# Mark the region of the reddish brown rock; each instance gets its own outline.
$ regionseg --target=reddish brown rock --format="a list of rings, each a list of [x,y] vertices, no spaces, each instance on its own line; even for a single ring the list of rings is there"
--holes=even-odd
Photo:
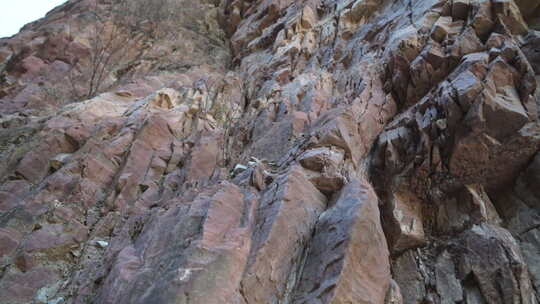
[[[452,1],[452,17],[455,19],[459,19],[466,20],[468,17],[469,11],[471,7],[470,6],[470,1],[468,0],[456,0]]]
[[[306,249],[306,245],[309,241],[318,218],[326,206],[326,198],[308,181],[301,168],[293,167],[290,172],[278,178],[262,197],[257,215],[257,223],[253,237],[254,241],[242,283],[242,292],[247,303],[267,302],[282,299],[290,299],[291,295],[290,285],[296,281],[296,272],[301,266],[303,253]]]
[[[17,249],[22,237],[18,231],[8,228],[0,229],[0,260],[4,265],[3,261],[7,260],[15,251]]]
[[[219,160],[221,151],[219,149],[218,142],[219,138],[209,136],[201,139],[198,143],[193,149],[192,153],[192,157],[190,161],[187,165],[188,170],[187,177],[187,181],[193,182],[198,180],[210,178]]]
[[[540,224],[537,153],[540,147],[537,36],[538,5],[513,0],[345,1],[238,0],[224,1],[107,1],[71,0],[0,44],[0,303],[220,303],[243,304],[268,303],[536,303],[540,284]],[[109,57],[98,87],[89,88],[96,43],[117,26],[114,38],[125,41],[118,56]]]
[[[47,225],[31,233],[24,241],[23,247],[26,252],[45,252],[51,255],[51,257],[55,255],[64,255],[69,254],[70,246],[75,245],[75,247],[82,242],[86,240],[88,231],[82,224],[74,222],[69,225],[55,224]]]
[[[527,33],[528,27],[520,11],[518,6],[515,1],[503,0],[498,0],[493,2],[494,11],[498,18],[500,18],[504,24],[512,33],[517,35]]]
[[[319,121],[314,123],[315,127],[312,133],[316,138],[317,145],[323,146],[332,145],[344,149],[347,154],[355,161],[358,160],[360,152],[354,147],[359,147],[361,144],[355,119],[344,109],[335,109],[337,110],[330,111],[320,118]]]
[[[107,284],[100,290],[99,299],[104,303],[143,303],[154,301],[187,303],[188,299],[193,303],[220,303],[224,301],[235,304],[239,299],[240,281],[248,255],[250,243],[249,234],[252,228],[256,204],[243,194],[238,187],[228,183],[223,183],[204,193],[185,205],[180,205],[149,219],[132,243],[124,243],[125,247],[121,248],[116,246],[122,244],[122,236],[113,241],[112,250],[119,252],[113,261],[113,267],[106,280]],[[145,282],[150,274],[157,280],[151,285],[134,293],[133,287]],[[155,272],[151,274],[142,265],[154,265]],[[157,231],[169,231],[161,234],[159,238],[154,238]],[[184,220],[177,220],[179,215]]]
[[[23,274],[15,271],[10,271],[4,274],[2,282],[0,285],[3,291],[0,295],[0,301],[7,303],[27,303],[35,301],[38,290],[56,282],[58,278],[54,273],[44,268],[37,268]]]
[[[513,179],[520,170],[534,154],[538,147],[538,137],[536,127],[533,123],[522,128],[516,137],[507,140],[504,145],[488,135],[482,134],[465,138],[456,143],[455,149],[450,160],[450,171],[455,175],[467,182],[478,180],[483,180],[489,186],[500,184]],[[481,167],[485,168],[483,173]]]
[[[423,205],[422,201],[412,193],[406,190],[392,192],[385,208],[384,217],[389,223],[385,226],[387,236],[391,250],[397,252],[423,245],[426,241],[423,224]]]
[[[388,251],[386,242],[379,219],[378,200],[372,189],[363,181],[353,180],[343,188],[334,206],[321,215],[317,224],[314,238],[307,254],[302,277],[298,278],[298,284],[295,290],[293,303],[383,303],[390,284],[390,268],[388,262]]]

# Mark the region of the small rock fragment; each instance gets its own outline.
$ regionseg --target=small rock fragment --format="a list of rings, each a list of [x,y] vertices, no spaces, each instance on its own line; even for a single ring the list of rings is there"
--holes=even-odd
[[[58,170],[59,169],[64,165],[71,159],[72,155],[71,153],[62,153],[55,156],[55,157],[50,160],[50,165],[54,170]]]
[[[239,164],[237,164],[234,168],[232,173],[233,173],[234,176],[247,170],[248,168],[247,166]]]
[[[96,241],[96,245],[98,248],[102,248],[102,249],[106,248],[109,244],[108,242],[104,241]]]

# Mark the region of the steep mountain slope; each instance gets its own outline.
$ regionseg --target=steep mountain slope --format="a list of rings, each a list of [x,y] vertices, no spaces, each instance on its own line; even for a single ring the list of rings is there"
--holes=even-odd
[[[540,4],[533,1],[493,0],[322,0],[144,1],[71,0],[13,37],[0,40],[0,303],[311,303],[538,303],[540,296],[540,127],[538,121],[540,66]]]

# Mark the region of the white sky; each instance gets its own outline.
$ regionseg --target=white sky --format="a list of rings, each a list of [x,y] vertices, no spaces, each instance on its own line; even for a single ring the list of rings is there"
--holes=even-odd
[[[7,37],[16,34],[20,29],[24,25],[45,16],[45,14],[57,6],[67,1],[65,0],[0,0],[0,37]]]

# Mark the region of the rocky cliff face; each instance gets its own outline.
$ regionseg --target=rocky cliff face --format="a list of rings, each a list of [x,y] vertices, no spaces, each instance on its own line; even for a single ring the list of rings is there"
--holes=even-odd
[[[192,304],[409,303],[538,303],[540,296],[540,130],[539,120],[540,90],[540,2],[520,0],[294,0],[165,1],[165,14],[123,17],[122,1],[71,0],[14,36],[0,41],[0,303],[188,303]],[[88,91],[95,70],[102,74],[98,89]]]

